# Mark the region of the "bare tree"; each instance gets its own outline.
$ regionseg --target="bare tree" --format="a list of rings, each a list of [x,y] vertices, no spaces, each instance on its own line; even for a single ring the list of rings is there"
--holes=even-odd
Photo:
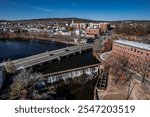
[[[6,62],[4,67],[6,72],[9,73],[15,73],[16,71],[16,67],[14,63],[13,63],[9,58],[7,62]]]
[[[116,84],[119,79],[122,73],[123,72],[127,72],[128,60],[126,56],[122,55],[119,56],[112,55],[107,59],[106,63],[108,64],[106,65],[113,69],[113,75],[117,77],[116,78],[115,82]]]
[[[17,75],[14,77],[13,83],[10,87],[10,99],[27,99],[31,97],[36,83],[38,80],[43,79],[43,75],[39,73],[31,73],[31,71],[29,70],[24,70],[22,71]]]
[[[112,42],[113,44],[112,39],[108,38],[110,39],[106,39],[103,44],[105,52],[106,51],[110,51],[112,48]]]
[[[128,60],[126,56],[122,55],[119,56],[111,55],[107,60],[108,65],[113,68],[117,71],[121,70],[124,71],[125,71],[128,64]]]
[[[150,72],[150,61],[147,59],[143,60],[145,59],[142,59],[142,56],[139,60],[139,61],[136,65],[137,69],[136,67],[137,70],[140,74],[142,78],[142,82],[141,80],[142,84],[144,82],[146,77],[148,77],[148,73]]]
[[[130,80],[129,84],[127,96],[127,100],[128,100],[136,84],[136,83],[135,81],[132,87],[131,86],[131,82]]]
[[[114,32],[118,34],[133,35],[139,36],[144,35],[150,34],[150,24],[149,23],[147,24],[143,24],[141,25],[140,23],[134,24],[131,25],[129,22],[128,24],[116,25],[116,29],[115,27]]]

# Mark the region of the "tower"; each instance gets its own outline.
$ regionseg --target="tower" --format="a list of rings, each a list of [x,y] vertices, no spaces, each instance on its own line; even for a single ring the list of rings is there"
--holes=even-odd
[[[73,28],[74,22],[73,17],[72,19],[71,25]]]

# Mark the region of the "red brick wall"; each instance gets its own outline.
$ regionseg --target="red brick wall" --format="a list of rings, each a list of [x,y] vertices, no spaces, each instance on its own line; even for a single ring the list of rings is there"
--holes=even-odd
[[[92,35],[100,35],[100,29],[86,29],[86,33]]]
[[[100,26],[102,30],[105,30],[109,28],[110,26],[110,24],[108,23],[101,23]]]
[[[112,48],[113,55],[118,56],[124,56],[128,58],[129,63],[134,63],[132,62],[136,63],[140,63],[139,62],[141,59],[143,60],[147,60],[150,61],[150,51],[138,48],[125,45],[116,43],[113,43],[113,50]]]

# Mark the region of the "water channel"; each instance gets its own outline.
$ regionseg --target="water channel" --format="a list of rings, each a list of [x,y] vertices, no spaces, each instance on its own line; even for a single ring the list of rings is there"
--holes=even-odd
[[[24,41],[14,40],[0,40],[0,62],[1,62],[8,59],[9,58],[13,59],[12,60],[25,57],[32,55],[41,53],[47,51],[49,51],[66,47],[71,45],[64,44],[56,42],[50,41],[38,41],[34,40],[30,41],[22,40]],[[83,66],[94,64],[99,62],[98,61],[92,54],[92,51],[87,51],[81,54],[77,54],[73,56],[69,56],[68,58],[63,58],[59,61],[55,61],[51,63],[47,64],[47,63],[42,66],[37,66],[33,67],[33,70],[39,72],[43,73],[43,74],[55,72],[65,70]],[[89,82],[86,83],[88,84],[84,84],[84,87],[78,83],[75,82],[74,84],[68,86],[72,93],[69,98],[64,98],[67,99],[93,99],[93,89],[95,81],[94,79],[93,81]],[[58,94],[63,92],[59,91]],[[85,94],[81,96],[80,95],[80,94]],[[59,86],[62,87],[63,85]],[[88,92],[87,90],[88,88]],[[79,88],[76,88],[77,87]],[[92,93],[89,93],[90,92]]]

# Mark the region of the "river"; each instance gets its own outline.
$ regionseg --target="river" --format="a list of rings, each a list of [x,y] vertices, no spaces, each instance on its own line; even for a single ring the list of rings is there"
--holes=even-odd
[[[28,56],[30,56],[36,54],[43,53],[41,52],[49,51],[53,50],[58,49],[69,46],[70,45],[59,43],[58,43],[51,41],[39,41],[33,40],[35,41],[29,40],[24,40],[20,41],[16,40],[0,40],[0,62],[1,62],[5,59],[7,60],[8,58],[15,59],[22,58]]]
[[[25,57],[32,55],[41,53],[47,51],[49,51],[66,47],[71,45],[50,41],[29,41],[7,40],[0,40],[0,62],[4,61],[2,60],[8,60],[6,59],[11,58],[12,60]],[[77,54],[73,56],[71,56],[67,58],[63,58],[59,61],[55,61],[51,63],[47,64],[45,64],[41,67],[42,66],[37,66],[33,67],[33,70],[44,74],[54,72],[70,69],[83,66],[94,64],[99,62],[98,61],[92,54],[92,51],[88,51],[81,54]],[[72,92],[74,92],[73,95],[74,95],[73,98],[70,97],[69,99],[93,99],[93,90],[94,86],[93,82],[95,82],[95,80],[84,85],[85,86],[83,89],[83,86],[76,83],[75,82],[76,86],[72,85],[69,86]],[[73,90],[73,88],[77,86],[78,88],[78,92],[77,89]],[[79,96],[81,93],[85,95]],[[88,84],[90,83],[91,85]],[[90,94],[88,93],[91,92]],[[87,90],[88,88],[88,92]],[[67,99],[69,98],[65,98]]]
[[[23,40],[25,41],[9,40],[0,40],[0,62],[1,62],[8,59],[9,58],[13,59],[12,60],[21,58],[44,52],[49,51],[66,47],[71,45],[61,43],[50,41],[29,41]],[[68,58],[63,58],[59,61],[55,61],[49,64],[45,63],[42,67],[40,66],[36,66],[34,67],[34,71],[42,72],[43,74],[60,71],[74,68],[84,66],[93,64],[98,63],[98,60],[92,55],[92,51],[88,51],[81,54],[77,54]]]

